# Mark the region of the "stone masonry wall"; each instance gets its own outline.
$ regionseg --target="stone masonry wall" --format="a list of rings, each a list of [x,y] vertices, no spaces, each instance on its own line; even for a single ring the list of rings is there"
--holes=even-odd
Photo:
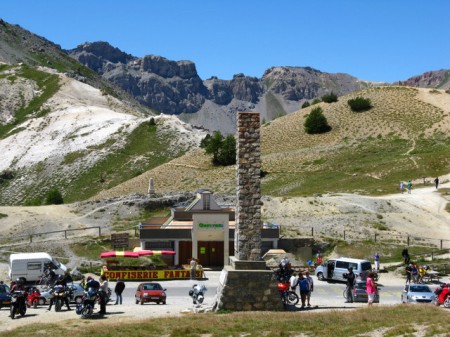
[[[236,226],[235,235],[235,257],[240,260],[248,260],[255,261],[259,259],[261,255],[261,192],[260,175],[261,171],[260,148],[260,120],[259,113],[253,112],[242,112],[238,114],[237,123],[237,198]]]

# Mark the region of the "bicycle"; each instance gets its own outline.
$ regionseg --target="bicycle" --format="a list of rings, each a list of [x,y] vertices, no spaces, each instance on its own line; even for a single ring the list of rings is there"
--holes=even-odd
[[[347,285],[343,292],[343,295],[344,299],[348,300],[347,296],[347,292],[350,287],[351,286]]]

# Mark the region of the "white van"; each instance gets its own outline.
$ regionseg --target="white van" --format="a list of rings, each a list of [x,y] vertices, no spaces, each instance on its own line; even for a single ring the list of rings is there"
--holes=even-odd
[[[330,280],[341,281],[346,281],[343,275],[344,273],[348,273],[348,268],[351,266],[356,277],[366,278],[367,274],[372,268],[371,263],[367,260],[355,259],[351,258],[341,257],[343,258],[331,259],[320,265],[316,268],[315,273],[319,280],[326,281]]]
[[[20,277],[25,277],[27,281],[38,281],[43,274],[46,267],[50,266],[49,267],[54,270],[57,275],[62,275],[66,272],[67,268],[65,266],[54,259],[47,253],[41,252],[43,253],[25,253],[11,254],[9,260],[9,277],[11,280],[15,280]]]

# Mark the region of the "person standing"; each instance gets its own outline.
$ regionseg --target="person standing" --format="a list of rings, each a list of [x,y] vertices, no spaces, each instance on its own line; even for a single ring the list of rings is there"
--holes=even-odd
[[[309,292],[307,294],[306,298],[307,306],[310,307],[311,307],[310,301],[311,295],[312,291],[313,293],[314,286],[313,279],[310,275],[309,271],[307,270],[305,273],[306,278],[308,281],[309,288]]]
[[[406,275],[406,284],[411,283],[412,271],[412,265],[410,264],[408,265],[407,265],[405,269]]]
[[[301,308],[304,309],[305,307],[307,296],[310,290],[309,285],[308,279],[300,272],[299,273],[299,282],[300,294],[301,304],[302,302]]]
[[[106,306],[108,290],[108,282],[105,276],[103,275],[101,275],[99,280],[100,282],[100,309],[99,314],[106,314]]]
[[[374,257],[375,269],[378,271],[380,267],[379,258],[380,258],[378,252],[377,252]]]
[[[195,279],[196,277],[197,261],[193,256],[190,262],[190,279]]]
[[[319,251],[316,256],[317,265],[321,265],[322,263],[322,257],[320,251]]]
[[[377,286],[373,279],[374,277],[374,273],[370,271],[366,280],[366,291],[368,295],[368,305],[369,307],[372,306],[373,302],[374,302],[377,289]]]
[[[356,277],[353,271],[353,268],[351,267],[348,268],[348,273],[346,273],[343,275],[346,280],[346,286],[347,284],[346,291],[346,295],[347,301],[344,303],[353,303],[353,290],[355,283]]]
[[[118,278],[117,279],[117,280],[114,291],[115,291],[116,299],[115,305],[119,304],[122,305],[122,295],[123,291],[125,288],[125,283]]]
[[[437,176],[434,180],[434,181],[436,187],[436,191],[438,188],[439,183],[439,179]]]
[[[418,283],[419,276],[419,272],[418,269],[417,264],[414,263],[412,266],[412,272],[411,272],[413,283]]]
[[[400,189],[402,195],[404,192],[405,186],[403,181],[400,181]]]
[[[410,179],[407,184],[408,195],[409,194],[411,194],[412,186],[412,182]]]
[[[296,292],[297,287],[299,280],[299,279],[296,273],[293,273],[289,280],[290,285],[291,289],[291,291]]]

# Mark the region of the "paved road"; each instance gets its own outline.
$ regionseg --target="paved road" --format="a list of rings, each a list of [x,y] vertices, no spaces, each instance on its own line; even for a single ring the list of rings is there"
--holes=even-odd
[[[220,271],[209,271],[206,275],[207,279],[195,281],[191,280],[184,280],[162,281],[158,282],[167,290],[167,302],[184,303],[190,304],[190,300],[188,293],[193,284],[200,283],[205,284],[208,289],[205,298],[205,303],[213,303],[219,281]],[[345,283],[330,283],[318,280],[314,276],[314,291],[312,297],[313,304],[318,306],[327,308],[334,307],[340,307],[344,305],[357,307],[359,304],[344,304],[345,300],[343,294],[345,287]],[[400,278],[397,280],[388,280],[385,285],[381,278],[379,283],[380,295],[380,303],[389,305],[401,303],[400,298],[404,285],[404,281]],[[137,287],[140,282],[126,282],[126,288],[124,292],[124,300],[128,303],[134,303],[134,293]],[[110,282],[110,286],[113,290],[115,282]],[[430,288],[433,290],[438,286],[436,285],[430,285]]]

